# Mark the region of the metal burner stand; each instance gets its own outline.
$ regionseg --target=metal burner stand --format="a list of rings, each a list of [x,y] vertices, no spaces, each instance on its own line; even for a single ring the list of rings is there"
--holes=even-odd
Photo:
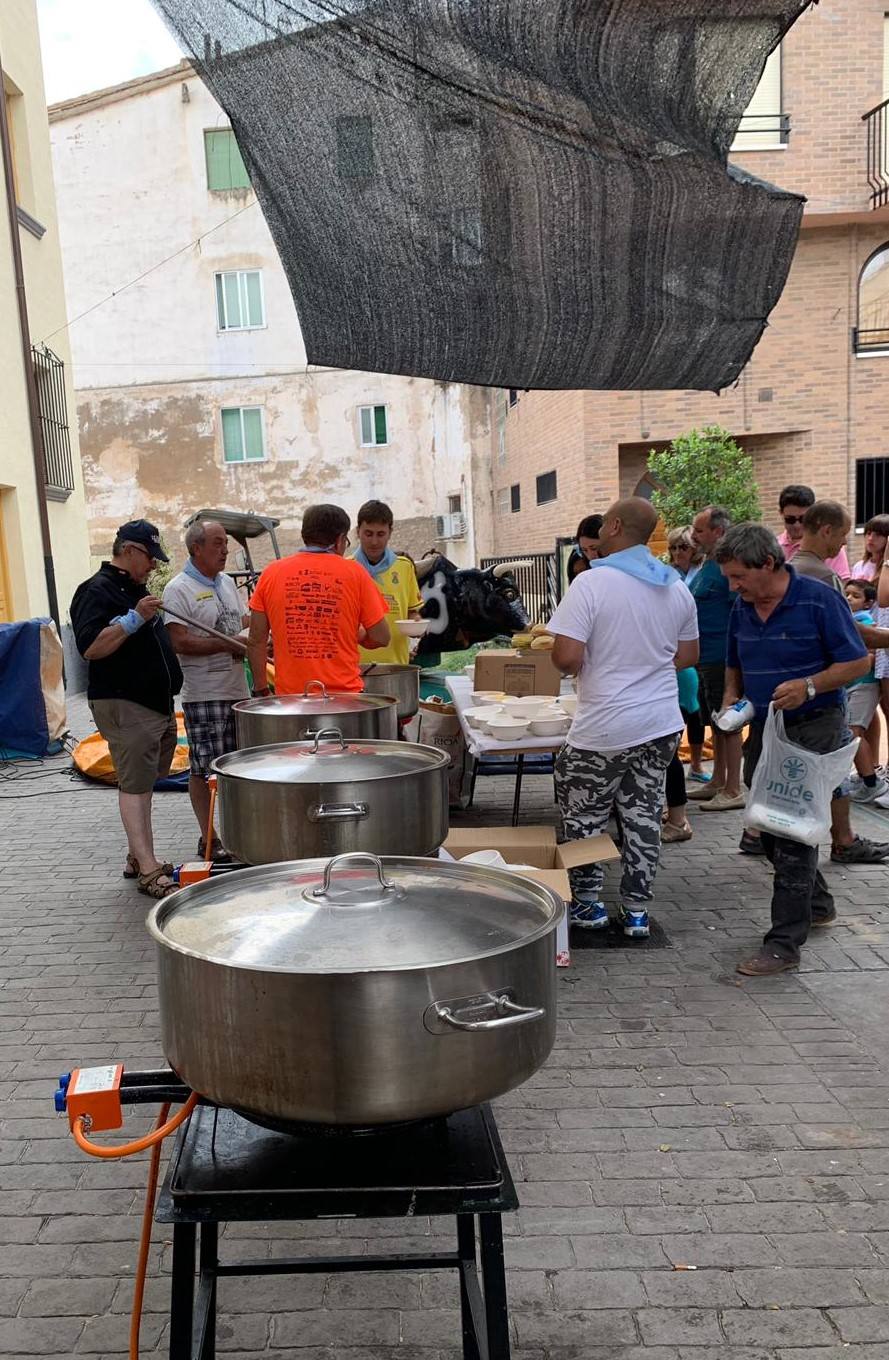
[[[464,1360],[509,1360],[510,1350],[501,1214],[518,1209],[518,1201],[490,1107],[479,1106],[444,1119],[391,1132],[329,1136],[280,1133],[253,1125],[230,1110],[199,1105],[181,1133],[157,1204],[156,1221],[174,1225],[169,1360],[215,1360],[217,1280],[234,1275],[457,1269],[459,1275]],[[219,1262],[218,1226],[227,1222],[452,1215],[456,1218],[457,1251],[429,1253]],[[195,1257],[197,1246],[199,1267],[196,1286]]]

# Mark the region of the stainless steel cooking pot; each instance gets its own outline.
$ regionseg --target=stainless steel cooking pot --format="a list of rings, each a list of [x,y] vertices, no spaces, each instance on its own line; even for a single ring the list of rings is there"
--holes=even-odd
[[[397,741],[347,741],[339,730],[324,730],[310,742],[278,744],[234,752],[216,759],[211,766],[217,777],[221,841],[234,855],[252,865],[359,850],[383,854],[433,854],[446,838],[448,827],[448,755],[435,748]]]
[[[329,692],[321,681],[310,681],[302,694],[276,695],[242,701],[234,705],[238,748],[256,747],[311,738],[325,728],[337,727],[347,738],[394,740],[398,737],[397,706],[394,696],[370,694]]]
[[[544,1063],[554,1043],[556,983],[554,933],[564,906],[550,889],[508,871],[428,859],[350,856],[260,867],[198,883],[156,904],[147,923],[157,945],[162,1041],[166,1058],[184,1081],[205,1097],[262,1119],[341,1125],[372,1125],[448,1114],[500,1095],[522,1083]]]
[[[399,719],[410,719],[417,713],[419,706],[419,667],[411,665],[383,664],[370,663],[361,667],[361,672],[366,694],[389,695],[395,697],[397,702],[397,714]]]

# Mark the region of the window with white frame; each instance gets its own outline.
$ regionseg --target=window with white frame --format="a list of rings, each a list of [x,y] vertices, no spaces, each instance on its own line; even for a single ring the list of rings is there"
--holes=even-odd
[[[774,149],[786,145],[789,138],[789,118],[783,108],[782,73],[782,52],[780,44],[768,57],[759,82],[742,117],[731,150],[735,152]]]
[[[265,323],[261,270],[238,270],[216,273],[215,278],[218,329],[222,331],[252,329],[264,327]]]
[[[221,416],[223,447],[223,460],[227,464],[262,461],[266,458],[264,436],[263,411],[261,407],[222,408]]]
[[[385,404],[358,407],[360,443],[362,447],[382,446],[389,444],[387,408]]]

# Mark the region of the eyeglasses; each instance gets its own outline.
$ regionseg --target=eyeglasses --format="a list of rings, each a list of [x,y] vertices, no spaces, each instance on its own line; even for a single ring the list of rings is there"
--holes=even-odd
[[[805,516],[803,515],[796,516],[790,515],[784,515],[783,518],[785,525],[789,527],[796,524],[803,524]]]
[[[142,545],[134,542],[130,542],[125,545],[134,548],[143,553],[148,557],[149,561],[154,562],[155,560],[154,556]]]

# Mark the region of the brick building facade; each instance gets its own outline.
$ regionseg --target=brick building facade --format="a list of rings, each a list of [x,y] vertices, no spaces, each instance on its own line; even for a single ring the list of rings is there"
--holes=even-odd
[[[769,63],[752,106],[761,111],[744,122],[730,158],[750,173],[807,197],[802,229],[789,280],[763,337],[735,387],[718,395],[696,392],[545,392],[492,394],[492,448],[495,552],[550,549],[556,536],[572,534],[581,515],[603,509],[617,494],[646,493],[647,453],[690,428],[715,423],[724,426],[753,456],[765,517],[777,527],[777,492],[786,482],[801,481],[850,505],[857,527],[872,513],[889,509],[889,435],[886,416],[889,379],[889,201],[889,124],[880,121],[889,109],[865,118],[889,93],[889,20],[885,0],[823,0],[799,19]],[[877,148],[868,167],[868,142]],[[860,537],[849,545],[857,556]]]

